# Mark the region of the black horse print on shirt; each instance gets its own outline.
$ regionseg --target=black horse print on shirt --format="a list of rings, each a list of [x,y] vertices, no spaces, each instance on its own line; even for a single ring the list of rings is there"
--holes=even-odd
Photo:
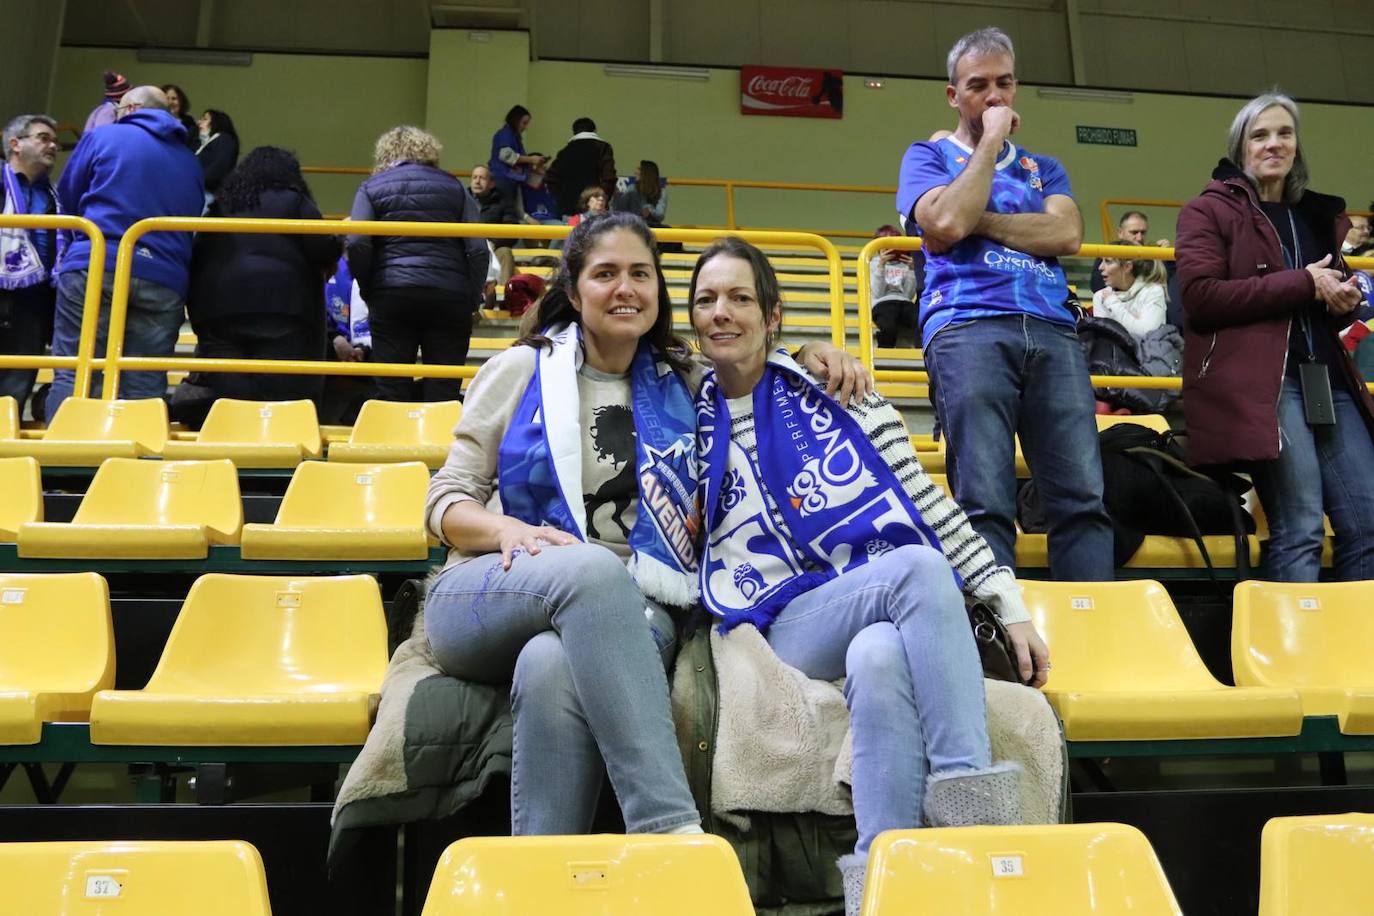
[[[635,433],[633,417],[629,407],[622,405],[608,405],[596,409],[590,433],[598,465],[619,466],[619,472],[605,482],[593,493],[583,494],[587,524],[587,533],[590,538],[604,540],[598,521],[604,526],[609,513],[609,521],[619,527],[627,543],[631,532],[625,516],[638,497],[635,462]],[[610,513],[600,511],[608,506]]]

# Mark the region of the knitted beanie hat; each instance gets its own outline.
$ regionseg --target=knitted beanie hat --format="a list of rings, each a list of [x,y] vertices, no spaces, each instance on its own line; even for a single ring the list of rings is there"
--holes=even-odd
[[[131,87],[125,76],[113,71],[104,71],[103,78],[105,89],[105,98],[111,101],[118,102]]]

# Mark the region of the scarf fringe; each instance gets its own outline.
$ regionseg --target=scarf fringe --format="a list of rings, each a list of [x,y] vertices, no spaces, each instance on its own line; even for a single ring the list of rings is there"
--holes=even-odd
[[[699,586],[696,573],[684,573],[673,569],[652,557],[640,552],[632,555],[627,567],[632,577],[644,595],[666,605],[676,607],[689,607],[697,602],[699,595]]]

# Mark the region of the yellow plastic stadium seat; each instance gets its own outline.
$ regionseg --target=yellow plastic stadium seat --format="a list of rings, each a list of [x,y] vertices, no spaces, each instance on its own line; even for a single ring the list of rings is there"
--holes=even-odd
[[[428,467],[419,462],[375,465],[305,462],[296,469],[273,524],[248,524],[243,529],[241,552],[244,559],[306,559],[313,560],[358,559],[387,560],[423,559],[428,556],[428,538],[422,521],[429,479]]]
[[[1167,432],[1171,429],[1166,418],[1159,414],[1123,415],[1111,415],[1095,414],[1098,432],[1100,432],[1120,423],[1130,423],[1144,426],[1157,432]]]
[[[1022,582],[1023,592],[1034,623],[1051,650],[1052,670],[1044,691],[1061,718],[1068,740],[1086,741],[1222,738],[1296,735],[1301,731],[1302,715],[1298,693],[1292,689],[1224,686],[1213,678],[1198,655],[1167,592],[1158,582],[1142,580],[1101,583]]]
[[[166,402],[159,398],[131,400],[101,400],[85,398],[67,398],[59,407],[41,440],[0,440],[0,457],[31,455],[47,466],[96,466],[109,457],[133,458],[160,455],[168,435],[168,418]]]
[[[167,459],[232,459],[237,467],[260,468],[294,467],[303,460],[320,458],[322,449],[320,428],[314,403],[309,400],[266,402],[220,398],[213,403],[196,441],[168,441],[164,447],[162,455]]]
[[[726,841],[713,835],[674,836],[638,834],[622,835],[466,838],[453,844],[445,852],[433,877],[421,916],[521,916],[538,912],[565,916],[607,916],[620,913],[642,913],[657,916],[745,916],[754,912],[736,854]]]
[[[433,469],[443,465],[453,440],[453,432],[461,415],[462,404],[458,401],[415,403],[369,400],[362,406],[348,442],[330,445],[328,456],[329,461],[359,463],[377,463],[420,460]]]
[[[0,439],[18,439],[20,428],[19,409],[16,399],[11,396],[0,397]]]
[[[1363,916],[1374,912],[1374,884],[1367,879],[1374,868],[1374,815],[1367,814],[1334,815],[1273,818],[1266,823],[1262,835],[1259,916]]]
[[[929,475],[934,484],[944,490],[945,494],[952,499],[953,495],[947,476],[943,473],[930,473]]]
[[[115,662],[112,623],[106,581],[95,573],[45,574],[10,574],[0,575],[0,744],[34,744],[40,742],[42,722],[87,720],[94,693],[114,685]]]
[[[1124,567],[1138,569],[1205,569],[1206,565],[1192,538],[1157,535],[1146,535],[1140,546]],[[1047,537],[1044,533],[1029,534],[1018,532],[1015,548],[1015,561],[1018,567],[1037,569],[1049,567]],[[1235,539],[1229,535],[1204,535],[1203,540],[1214,568],[1235,567]],[[1260,558],[1260,543],[1254,535],[1246,535],[1251,566],[1258,565]]]
[[[385,622],[378,585],[372,577],[268,577],[208,574],[196,580],[177,619],[155,671],[143,690],[107,690],[96,693],[91,709],[91,743],[116,745],[259,746],[360,745],[367,736],[373,699],[379,693],[388,658]]]
[[[242,526],[242,510],[236,470],[230,460],[161,462],[111,457],[97,471],[71,523],[30,523],[19,526],[18,553],[21,558],[118,558],[185,559],[206,558],[210,544],[237,544]]]
[[[933,436],[929,434],[911,434],[910,439],[913,449],[918,452],[931,452],[936,451],[940,448]]]
[[[1249,581],[1237,584],[1233,594],[1232,661],[1237,684],[1297,689],[1305,716],[1337,716],[1342,733],[1374,735],[1374,618],[1370,615],[1374,597],[1374,581],[1306,584]]]
[[[0,501],[0,541],[15,541],[20,526],[26,523],[43,521],[43,497],[41,479],[41,469],[36,459],[29,457],[0,458],[0,493],[3,497]]]
[[[866,916],[1021,916],[1028,914],[1075,916],[1138,914],[1142,916],[1181,916],[1181,911],[1148,839],[1138,829],[1124,824],[1091,823],[1042,826],[938,828],[882,832],[870,849],[862,914]]]
[[[62,916],[164,916],[175,913],[202,916],[271,916],[264,866],[256,849],[244,841],[170,841],[116,840],[87,842],[0,843],[0,877],[5,913]]]

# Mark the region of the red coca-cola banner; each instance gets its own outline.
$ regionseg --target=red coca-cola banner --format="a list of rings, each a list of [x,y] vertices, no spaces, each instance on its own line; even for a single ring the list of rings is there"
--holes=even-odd
[[[827,118],[841,118],[843,110],[843,75],[842,71],[801,68],[745,66],[740,69],[741,85],[741,113],[749,115],[759,115]]]

